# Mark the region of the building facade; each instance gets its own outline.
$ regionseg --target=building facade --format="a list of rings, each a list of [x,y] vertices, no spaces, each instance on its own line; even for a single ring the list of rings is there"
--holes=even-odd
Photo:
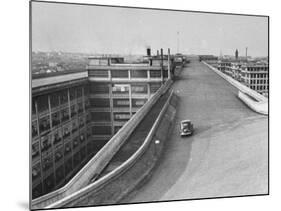
[[[252,89],[265,96],[268,96],[269,84],[269,73],[268,64],[266,63],[246,63],[241,66],[241,81],[248,87]]]
[[[134,64],[125,64],[123,58],[89,58],[89,64],[86,71],[78,72],[74,72],[63,74],[51,74],[47,76],[41,77],[36,76],[32,81],[32,126],[31,130],[32,138],[31,143],[32,159],[32,197],[33,199],[53,191],[66,184],[109,140],[150,98],[170,76],[169,68],[171,64],[169,60],[155,58],[150,58],[149,62]]]
[[[268,96],[269,82],[269,77],[268,64],[267,62],[253,61],[240,61],[232,60],[226,59],[228,60],[219,60],[217,65],[217,69],[224,73],[228,75],[252,89],[265,96]]]

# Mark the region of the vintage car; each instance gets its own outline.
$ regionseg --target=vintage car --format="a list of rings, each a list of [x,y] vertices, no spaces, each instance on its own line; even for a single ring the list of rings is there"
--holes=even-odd
[[[180,134],[181,136],[185,136],[192,135],[194,128],[193,130],[193,125],[190,120],[183,120],[182,122],[181,120],[180,127]]]

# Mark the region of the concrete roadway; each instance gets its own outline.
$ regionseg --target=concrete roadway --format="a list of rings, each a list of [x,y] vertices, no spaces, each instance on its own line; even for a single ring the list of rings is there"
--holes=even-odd
[[[127,203],[186,199],[230,196],[260,194],[266,194],[268,190],[268,165],[268,151],[267,147],[268,139],[268,117],[260,115],[252,111],[237,98],[237,92],[239,91],[203,64],[194,60],[181,72],[173,87],[180,99],[176,117],[175,124],[160,161],[149,181],[120,203]],[[184,138],[179,137],[179,124],[182,119],[191,119],[194,124],[195,132],[193,136]]]

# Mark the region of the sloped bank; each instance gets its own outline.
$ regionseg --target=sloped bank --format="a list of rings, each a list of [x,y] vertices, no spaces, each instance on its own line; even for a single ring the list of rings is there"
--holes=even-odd
[[[112,172],[111,172],[99,181],[99,184],[93,183],[71,195],[45,208],[52,208],[65,207],[97,205],[112,204],[116,204],[139,185],[143,180],[148,178],[152,171],[160,155],[172,124],[176,113],[177,97],[171,92],[168,99],[162,109],[141,147],[124,163]],[[107,176],[111,179],[106,179]],[[95,185],[95,188],[91,187]]]
[[[268,99],[254,90],[253,90],[242,84],[236,80],[229,76],[221,72],[217,69],[207,63],[203,61],[202,62],[202,63],[209,67],[212,70],[227,81],[232,85],[238,89],[238,98],[243,102],[250,108],[254,111],[261,114],[266,115],[268,115]]]

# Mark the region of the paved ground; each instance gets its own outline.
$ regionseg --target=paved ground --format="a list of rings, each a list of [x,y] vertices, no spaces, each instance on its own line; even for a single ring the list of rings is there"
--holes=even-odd
[[[173,87],[180,99],[173,131],[164,151],[162,159],[155,171],[151,179],[140,189],[121,202],[124,203],[184,199],[241,195],[262,194],[267,193],[267,156],[268,118],[253,112],[240,101],[237,97],[237,89],[232,86],[227,82],[205,66],[197,61],[192,61],[182,72],[174,84]],[[195,127],[195,133],[192,137],[182,138],[179,135],[179,122],[183,119],[191,119]]]

